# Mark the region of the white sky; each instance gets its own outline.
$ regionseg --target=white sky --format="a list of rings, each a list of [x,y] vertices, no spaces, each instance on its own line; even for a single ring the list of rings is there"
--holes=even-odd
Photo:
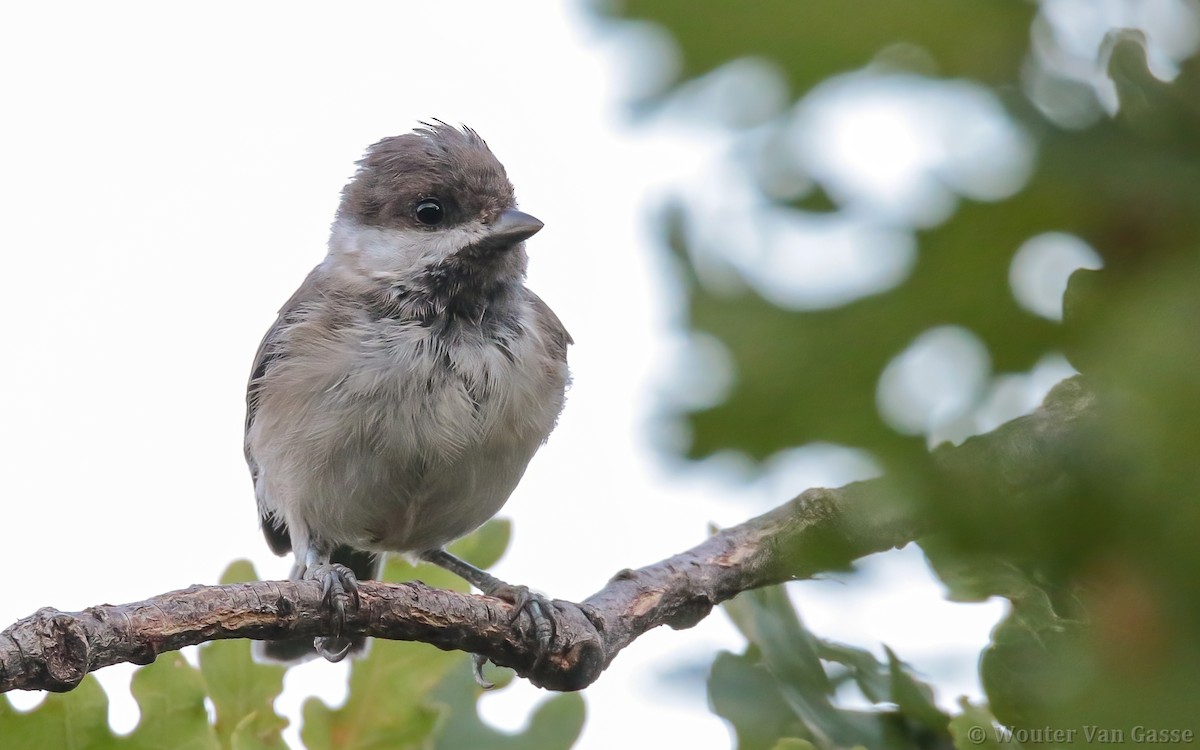
[[[683,340],[672,328],[680,300],[647,220],[671,186],[709,169],[724,145],[714,133],[633,126],[624,114],[625,93],[642,74],[629,48],[608,32],[596,31],[576,6],[543,4],[528,12],[488,2],[306,4],[209,2],[201,5],[52,3],[7,4],[0,13],[0,225],[5,265],[0,281],[0,486],[7,567],[0,626],[47,605],[72,611],[103,602],[124,602],[215,579],[230,560],[248,556],[265,577],[285,577],[289,562],[271,555],[261,539],[241,447],[244,386],[255,347],[283,301],[322,255],[338,193],[366,145],[430,117],[467,123],[482,133],[509,170],[523,208],[547,223],[530,245],[530,285],[556,309],[578,342],[570,354],[575,380],[563,418],[503,513],[515,521],[515,542],[496,574],[565,599],[581,600],[620,568],[643,565],[700,542],[708,524],[730,525],[785,500],[809,484],[838,484],[862,466],[789,459],[771,480],[745,487],[722,459],[686,469],[654,445],[663,430],[652,420]],[[914,551],[870,559],[853,587],[824,581],[792,587],[806,619],[820,634],[874,648],[884,641],[939,681],[945,706],[964,691],[977,696],[974,656],[1002,607],[946,605]],[[584,750],[624,746],[729,747],[729,731],[706,707],[702,680],[668,691],[656,675],[743,645],[718,612],[692,631],[651,633],[632,646],[587,693]],[[309,693],[335,700],[344,694],[345,665],[313,663],[291,672],[280,707],[292,712]],[[523,683],[483,699],[485,717],[501,726],[518,727],[541,692]],[[98,674],[110,691],[114,726],[132,728],[137,713],[126,687],[131,669],[116,666]]]

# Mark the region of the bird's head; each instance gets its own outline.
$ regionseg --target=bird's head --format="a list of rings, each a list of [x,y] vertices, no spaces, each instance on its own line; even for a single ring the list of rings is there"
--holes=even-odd
[[[501,164],[477,132],[435,121],[406,134],[386,138],[369,147],[352,179],[343,191],[331,241],[330,259],[373,279],[401,285],[450,284],[479,286],[523,278],[527,260],[522,243],[542,228],[541,221],[516,209],[514,190]]]

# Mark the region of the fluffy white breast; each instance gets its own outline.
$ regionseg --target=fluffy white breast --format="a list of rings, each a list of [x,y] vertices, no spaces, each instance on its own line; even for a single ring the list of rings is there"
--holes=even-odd
[[[497,512],[514,489],[530,459],[552,429],[561,410],[567,377],[566,364],[551,357],[535,317],[538,313],[527,295],[516,295],[504,312],[508,335],[497,337],[484,325],[433,326],[407,320],[380,318],[360,309],[337,329],[313,320],[302,320],[285,332],[287,354],[270,370],[250,436],[251,448],[261,468],[267,509],[280,513],[294,532],[318,530],[325,539],[366,549],[405,551],[435,548],[474,529]],[[360,253],[373,253],[371,234],[356,234]]]

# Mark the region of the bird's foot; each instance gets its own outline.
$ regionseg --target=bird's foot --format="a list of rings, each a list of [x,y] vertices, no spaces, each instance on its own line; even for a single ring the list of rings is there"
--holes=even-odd
[[[523,611],[528,613],[533,626],[533,638],[536,642],[538,655],[535,662],[535,667],[540,665],[550,651],[559,628],[557,619],[558,613],[549,598],[522,585],[512,585],[493,578],[488,587],[480,589],[486,594],[509,602],[512,606],[512,613],[509,619],[509,625],[515,624]],[[495,686],[483,676],[483,668],[487,661],[485,657],[473,654],[473,672],[477,683],[486,690]]]
[[[558,619],[559,613],[549,598],[531,591],[528,587],[511,585],[441,549],[434,549],[421,553],[421,559],[437,565],[463,578],[483,593],[509,602],[513,607],[509,624],[516,624],[522,612],[527,612],[533,625],[533,635],[538,648],[535,666],[540,665],[550,652],[555,638],[560,629]],[[473,655],[475,681],[486,690],[495,686],[483,677],[482,671],[487,659],[479,655]]]
[[[535,640],[543,651],[548,650],[558,630],[558,624],[556,620],[557,612],[549,598],[522,585],[512,585],[497,580],[497,585],[483,592],[511,603],[513,610],[508,624],[515,624],[522,612],[528,612],[533,623]]]
[[[347,655],[354,643],[353,639],[342,636],[347,612],[358,606],[358,581],[353,572],[344,565],[333,563],[322,563],[307,568],[304,578],[321,582],[323,600],[329,608],[334,630],[333,636],[321,636],[314,639],[314,646],[318,654],[330,662],[339,662]]]

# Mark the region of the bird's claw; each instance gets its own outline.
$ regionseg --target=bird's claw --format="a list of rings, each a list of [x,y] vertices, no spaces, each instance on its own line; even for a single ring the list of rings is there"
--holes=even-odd
[[[539,653],[535,663],[535,667],[540,665],[550,650],[558,630],[558,625],[556,619],[556,612],[551,601],[543,596],[535,594],[530,596],[525,606],[529,612],[534,628],[534,636],[539,648]]]
[[[509,619],[510,626],[517,622],[522,612],[528,612],[533,625],[533,634],[539,648],[539,662],[552,645],[554,638],[557,634],[558,627],[556,619],[556,612],[550,599],[541,594],[531,591],[527,586],[502,584],[485,593],[508,602],[512,605],[512,612]]]
[[[333,563],[325,563],[307,568],[304,578],[319,581],[322,587],[322,598],[326,605],[330,608],[334,634],[330,636],[320,636],[314,639],[314,646],[320,656],[331,662],[341,661],[347,654],[353,645],[353,640],[342,636],[347,613],[358,607],[358,581],[353,572],[344,565]]]
[[[476,684],[480,686],[483,690],[492,690],[496,685],[485,677],[483,671],[488,659],[480,654],[471,654],[472,660],[472,671]]]
[[[461,577],[483,593],[509,602],[512,606],[509,626],[517,622],[522,612],[528,612],[533,628],[532,634],[537,646],[537,653],[533,667],[537,668],[551,652],[557,635],[560,630],[558,619],[559,613],[552,601],[543,595],[532,592],[528,587],[511,585],[439,548],[427,550],[420,555],[423,560],[437,565]],[[483,667],[487,660],[479,655],[473,655],[474,674],[476,682],[486,690],[494,686],[483,677]]]
[[[537,647],[537,655],[534,665],[535,669],[540,666],[551,650],[555,638],[558,632],[557,611],[548,597],[532,591],[528,587],[521,585],[513,585],[501,582],[484,593],[508,602],[513,606],[509,620],[510,625],[515,625],[524,611],[528,613],[533,626],[533,637]],[[487,661],[484,656],[473,654],[473,671],[476,683],[486,690],[495,686],[483,676],[483,668]]]

